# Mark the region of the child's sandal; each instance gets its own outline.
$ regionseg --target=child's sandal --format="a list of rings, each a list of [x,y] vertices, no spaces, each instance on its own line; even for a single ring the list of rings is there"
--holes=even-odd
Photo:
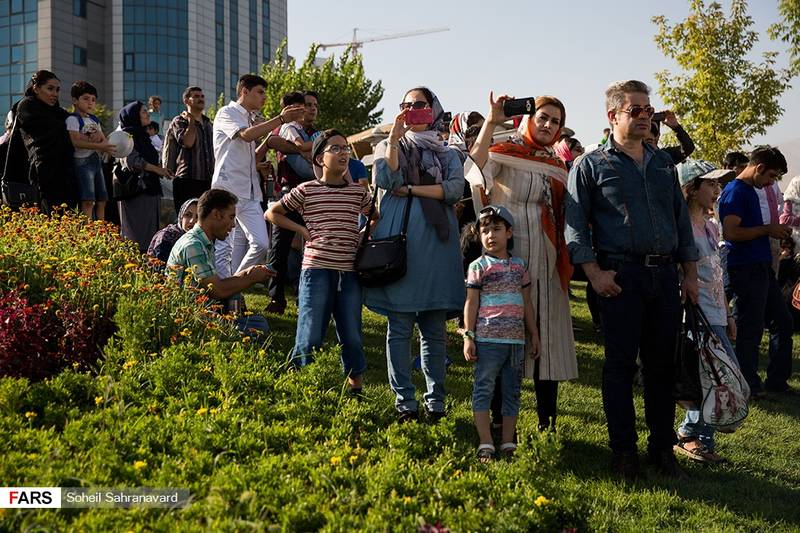
[[[495,455],[495,449],[494,445],[490,444],[482,444],[478,446],[477,454],[477,458],[481,464],[488,464],[494,459]]]
[[[514,455],[516,451],[517,447],[516,443],[511,442],[509,443],[505,443],[501,444],[500,449],[500,453],[503,457],[507,459],[511,459]]]

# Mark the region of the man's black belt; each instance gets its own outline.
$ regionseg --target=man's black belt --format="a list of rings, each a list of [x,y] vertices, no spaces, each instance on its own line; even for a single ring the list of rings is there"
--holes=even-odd
[[[673,255],[665,255],[653,254],[637,255],[623,254],[603,253],[599,254],[602,259],[634,264],[641,265],[648,267],[657,267],[675,263],[675,259]]]

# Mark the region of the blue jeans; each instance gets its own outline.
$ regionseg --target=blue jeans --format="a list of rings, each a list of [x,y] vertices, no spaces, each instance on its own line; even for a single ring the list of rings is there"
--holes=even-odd
[[[444,412],[445,387],[444,389],[446,350],[445,346],[446,328],[446,310],[441,310],[416,312],[398,312],[388,314],[387,341],[387,360],[390,385],[396,396],[395,405],[398,411],[417,411],[418,403],[415,397],[415,387],[412,381],[412,366],[411,341],[414,324],[418,325],[420,333],[420,350],[422,362],[422,370],[425,378],[427,390],[423,398],[428,410],[434,412]]]
[[[637,439],[636,420],[633,398],[633,379],[637,369],[636,360],[637,354],[641,357],[644,382],[645,420],[649,430],[648,451],[653,454],[672,449],[676,439],[674,428],[675,406],[672,396],[674,377],[674,350],[679,329],[681,304],[677,268],[674,264],[655,267],[606,260],[600,267],[617,271],[615,281],[623,289],[619,295],[612,297],[601,297],[599,301],[604,332],[605,350],[602,384],[603,405],[607,421],[611,449],[615,452],[635,452]]]
[[[291,358],[292,363],[298,366],[305,366],[313,361],[313,351],[322,347],[332,315],[334,319],[338,339],[342,347],[341,356],[345,375],[352,377],[361,375],[367,369],[361,334],[362,316],[362,291],[355,272],[347,272],[330,269],[313,268],[301,270],[298,298],[298,316],[295,345],[292,351]]]
[[[108,201],[108,195],[105,186],[104,176],[99,155],[95,153],[85,158],[74,158],[74,169],[77,181],[80,201]]]
[[[762,384],[758,372],[759,348],[765,326],[769,328],[769,361],[766,372],[765,388],[774,391],[782,391],[789,387],[787,382],[791,375],[793,320],[784,300],[772,267],[768,262],[748,265],[728,266],[728,272],[731,292],[735,295],[735,308],[737,331],[736,353],[739,365],[752,393],[762,392]]]
[[[686,411],[685,418],[678,431],[681,437],[696,437],[710,452],[714,452],[715,446],[714,435],[715,431],[713,427],[707,424],[702,419],[700,409],[690,409]],[[726,352],[733,362],[737,365],[736,353],[727,334],[726,326],[711,326],[712,331],[718,336]]]
[[[493,397],[497,377],[501,375],[502,416],[509,417],[518,416],[520,403],[520,390],[524,366],[524,345],[478,342],[476,346],[477,362],[475,363],[472,402],[472,411],[488,411]]]
[[[269,332],[268,322],[264,316],[259,314],[253,314],[248,316],[241,316],[236,318],[234,322],[235,326],[240,332],[249,336],[257,340],[265,340]]]

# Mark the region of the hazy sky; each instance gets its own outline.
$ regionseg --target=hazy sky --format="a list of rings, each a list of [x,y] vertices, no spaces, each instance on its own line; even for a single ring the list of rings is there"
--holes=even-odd
[[[359,38],[437,27],[450,27],[449,32],[365,44],[362,50],[367,77],[382,81],[386,93],[380,105],[384,110],[384,122],[391,121],[406,89],[425,84],[437,94],[447,111],[477,110],[486,115],[489,89],[519,97],[553,94],[564,101],[567,111],[567,124],[584,144],[596,143],[605,125],[603,90],[613,80],[636,78],[646,82],[654,89],[651,99],[657,110],[661,108],[654,72],[667,68],[674,72],[677,66],[658,51],[654,42],[655,27],[649,18],[663,13],[672,23],[684,19],[688,13],[688,0],[621,0],[609,2],[566,0],[561,2],[519,1],[494,2],[471,0],[420,1],[290,0],[288,18],[289,53],[300,59],[305,58],[310,44],[349,41],[353,27],[359,27]],[[800,78],[794,78],[795,87],[784,94],[781,103],[785,110],[780,122],[768,130],[766,136],[755,141],[776,144],[800,137]],[[751,0],[749,9],[757,31],[763,33],[757,48],[781,50],[780,65],[786,64],[783,44],[769,41],[765,29],[778,18],[777,0]],[[333,48],[326,53],[341,53],[343,48]]]

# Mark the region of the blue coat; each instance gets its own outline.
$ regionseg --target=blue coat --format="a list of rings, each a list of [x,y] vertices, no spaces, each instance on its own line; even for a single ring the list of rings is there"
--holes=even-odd
[[[465,298],[464,279],[459,241],[459,231],[455,210],[451,207],[447,208],[450,230],[447,241],[439,240],[434,227],[426,222],[419,199],[413,197],[408,227],[408,255],[407,272],[404,278],[386,287],[365,289],[365,303],[372,311],[384,315],[394,312],[416,312],[436,310],[446,310],[454,314],[462,312]],[[405,182],[402,170],[391,172],[385,159],[381,157],[375,160],[376,186],[386,191],[380,203],[380,218],[372,234],[375,239],[397,235],[401,230],[403,213],[407,198],[393,195],[391,191],[400,188]],[[464,177],[462,164],[454,149],[442,155],[443,186],[446,203],[451,206],[460,200],[464,189]],[[385,146],[379,146],[376,152],[383,155]]]

